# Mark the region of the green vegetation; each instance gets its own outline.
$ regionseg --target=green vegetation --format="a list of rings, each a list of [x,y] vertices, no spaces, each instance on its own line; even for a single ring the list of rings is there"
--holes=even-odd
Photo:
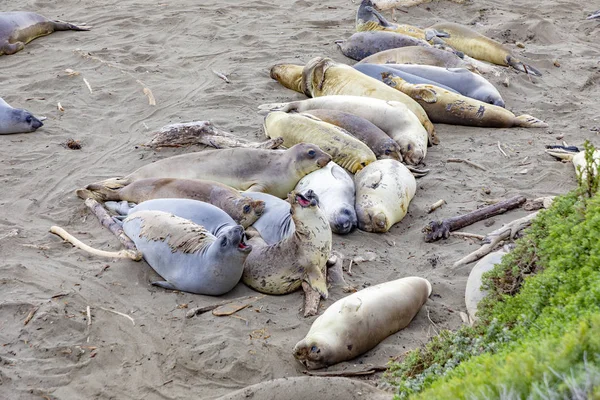
[[[456,332],[443,331],[423,348],[411,352],[402,361],[391,363],[384,379],[397,388],[397,398],[442,399],[498,398],[509,399],[600,399],[600,209],[599,180],[592,156],[594,149],[586,143],[587,166],[579,174],[579,187],[569,194],[556,198],[551,208],[540,212],[525,236],[517,241],[515,249],[493,270],[484,276],[484,285],[491,294],[479,305],[478,322],[472,327],[464,327]]]

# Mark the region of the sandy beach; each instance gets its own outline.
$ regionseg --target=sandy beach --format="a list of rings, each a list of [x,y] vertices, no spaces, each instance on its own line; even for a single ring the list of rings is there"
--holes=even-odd
[[[303,0],[198,2],[192,0],[168,1],[4,0],[2,11],[35,11],[47,17],[90,26],[90,32],[60,32],[35,40],[17,55],[0,57],[0,96],[10,104],[48,118],[34,134],[0,135],[0,398],[13,399],[153,399],[214,398],[268,379],[302,375],[305,368],[292,357],[293,346],[305,335],[315,318],[302,317],[303,292],[282,296],[267,296],[231,317],[216,317],[208,313],[186,320],[188,309],[218,302],[221,298],[166,291],[149,284],[156,275],[145,262],[104,259],[87,255],[48,232],[51,225],[60,225],[97,249],[116,250],[121,246],[74,194],[75,189],[106,178],[125,175],[146,164],[172,155],[201,150],[197,147],[153,150],[142,147],[160,127],[171,123],[206,120],[245,139],[263,140],[262,117],[257,113],[259,104],[305,99],[269,78],[270,66],[283,62],[302,64],[319,55],[350,64],[333,41],[352,35],[358,1],[340,0],[321,2]],[[334,248],[349,260],[358,257],[373,261],[354,262],[346,282],[358,288],[412,275],[426,277],[433,285],[433,295],[410,325],[358,359],[336,365],[328,370],[348,370],[385,365],[388,360],[424,343],[439,330],[460,327],[466,281],[473,264],[453,269],[452,264],[479,246],[474,240],[456,238],[425,244],[421,230],[428,222],[471,211],[491,200],[523,195],[529,199],[565,193],[576,185],[572,164],[558,162],[544,153],[544,145],[566,143],[581,146],[586,138],[599,146],[600,23],[584,17],[600,7],[573,1],[544,0],[540,2],[475,0],[462,5],[441,0],[395,12],[398,21],[425,27],[442,20],[474,24],[476,30],[503,43],[544,74],[540,79],[510,70],[485,77],[497,87],[511,112],[536,116],[550,125],[543,129],[489,129],[436,124],[441,143],[429,149],[425,163],[432,172],[417,181],[417,191],[406,218],[384,235],[356,231],[347,236],[334,236]],[[482,235],[528,213],[516,210],[464,229]],[[255,294],[241,283],[223,299]],[[346,295],[337,287],[321,305],[323,309]],[[447,163],[453,157],[466,158],[486,168],[485,172],[466,164]],[[68,139],[78,140],[83,148],[73,151],[64,145]],[[443,198],[447,204],[428,215],[430,205]],[[150,106],[143,87],[150,88],[157,105]],[[225,83],[214,71],[227,75],[232,83]],[[365,379],[376,385],[380,373]],[[86,307],[91,308],[92,324],[88,325]],[[103,309],[126,313],[131,320]],[[29,323],[23,323],[37,306]]]

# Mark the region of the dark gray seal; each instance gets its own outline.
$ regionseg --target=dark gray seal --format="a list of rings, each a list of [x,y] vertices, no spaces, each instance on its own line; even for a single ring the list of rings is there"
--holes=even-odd
[[[255,230],[256,229],[264,241],[269,245],[275,244],[291,236],[295,230],[295,225],[291,215],[291,206],[289,202],[265,193],[255,192],[241,192],[242,196],[264,202],[264,209],[262,214],[252,226]]]
[[[424,40],[403,34],[399,33],[383,31],[366,31],[354,33],[348,40],[340,40],[335,42],[345,56],[358,61],[378,52],[390,49],[411,46],[415,46],[432,47],[429,43]]]
[[[4,134],[25,133],[32,132],[43,126],[43,123],[29,112],[27,110],[14,108],[7,103],[0,97],[0,134]]]

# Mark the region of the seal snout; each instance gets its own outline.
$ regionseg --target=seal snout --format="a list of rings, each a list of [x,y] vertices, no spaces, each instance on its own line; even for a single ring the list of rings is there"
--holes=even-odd
[[[318,197],[314,191],[310,189],[309,190],[304,193],[305,194],[300,193],[296,193],[295,198],[297,203],[304,208],[317,206],[319,205],[319,201]]]
[[[357,217],[355,212],[354,207],[350,207],[346,206],[341,209],[338,213],[336,213],[335,217],[331,223],[332,227],[332,231],[339,234],[348,234],[356,227],[357,223]]]
[[[28,122],[30,123],[33,130],[35,130],[43,126],[43,122],[33,116],[30,115],[28,118]]]
[[[244,229],[240,224],[231,229],[230,234],[231,240],[233,244],[237,244],[237,249],[244,253],[248,253],[252,250],[252,246],[245,242],[246,237]]]

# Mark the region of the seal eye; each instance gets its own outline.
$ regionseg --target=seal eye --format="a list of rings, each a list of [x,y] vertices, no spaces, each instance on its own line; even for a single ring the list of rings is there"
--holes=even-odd
[[[410,144],[407,145],[407,150],[410,151],[412,150],[412,145]]]
[[[243,208],[243,212],[246,214],[248,214],[251,210],[251,209],[250,205],[245,205]]]
[[[313,352],[313,353],[318,351],[318,350],[317,346],[314,346],[314,344],[311,348],[311,352]]]
[[[31,116],[27,116],[26,119],[25,119],[28,124],[30,124],[32,122],[32,118]]]
[[[384,155],[388,155],[392,152],[391,151],[390,149],[386,149],[384,153],[386,154]]]
[[[220,244],[222,248],[223,247],[226,247],[227,245],[227,238],[225,237],[223,237]]]
[[[308,153],[309,157],[314,158],[316,154],[315,150],[312,149],[308,151]]]

